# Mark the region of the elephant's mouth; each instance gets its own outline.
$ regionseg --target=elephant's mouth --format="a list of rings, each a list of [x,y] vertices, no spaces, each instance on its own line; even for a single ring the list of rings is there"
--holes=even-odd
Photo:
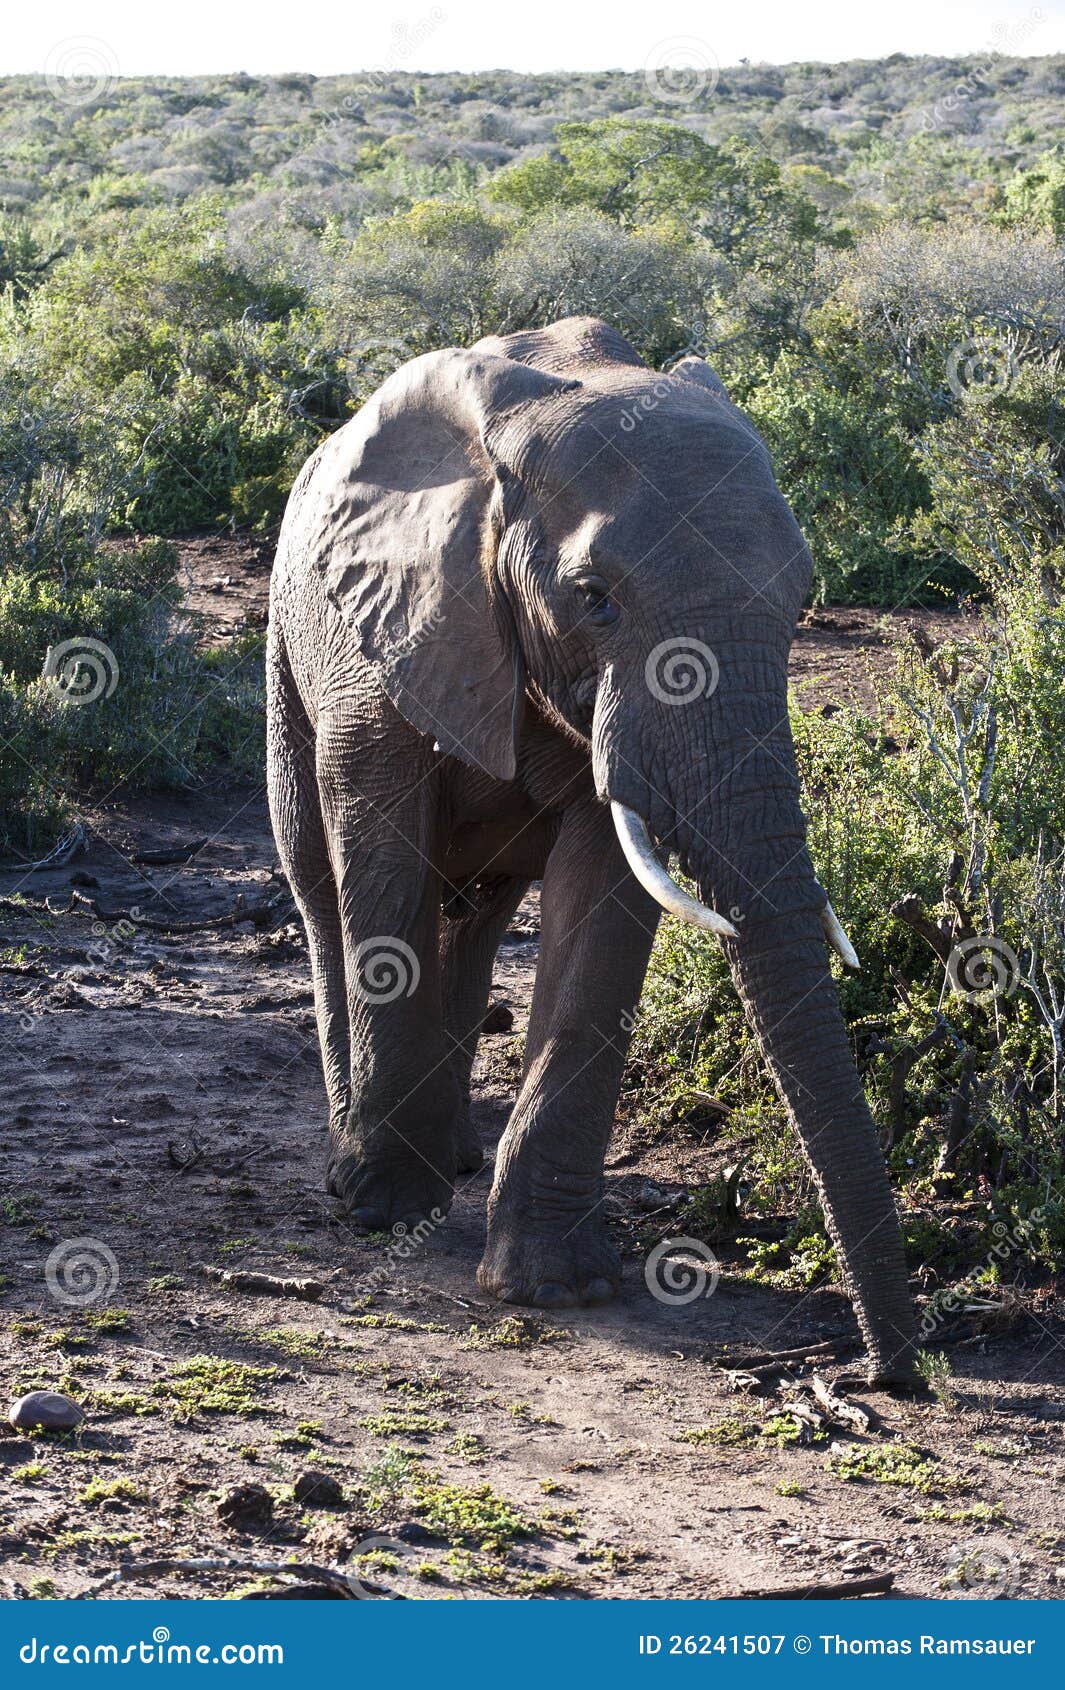
[[[616,801],[611,801],[611,810],[621,847],[636,879],[664,910],[691,924],[711,932],[723,939],[738,940],[738,929],[727,919],[683,890],[673,879],[660,861],[644,821],[635,811]],[[847,966],[856,969],[860,966],[857,954],[826,896],[820,914],[827,941]]]

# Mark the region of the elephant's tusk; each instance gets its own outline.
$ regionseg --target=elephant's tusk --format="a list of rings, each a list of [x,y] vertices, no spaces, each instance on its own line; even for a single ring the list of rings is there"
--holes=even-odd
[[[645,823],[635,812],[616,801],[611,801],[611,811],[623,852],[635,877],[649,894],[669,913],[721,937],[739,938],[738,930],[727,920],[682,890],[662,866],[655,853]]]
[[[860,968],[858,956],[830,903],[827,901],[821,912],[821,918],[828,943],[837,953],[846,966],[856,970]]]

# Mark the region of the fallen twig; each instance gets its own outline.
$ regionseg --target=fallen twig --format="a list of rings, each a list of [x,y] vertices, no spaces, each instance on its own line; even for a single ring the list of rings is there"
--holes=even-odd
[[[167,866],[180,864],[188,861],[207,845],[208,841],[205,836],[184,846],[172,847],[168,849],[147,850],[130,853],[128,860],[134,864],[153,866]]]
[[[193,1264],[194,1268],[226,1289],[257,1294],[286,1297],[299,1300],[318,1301],[326,1289],[322,1281],[306,1278],[283,1278],[255,1271],[231,1270],[200,1262]]]
[[[814,1441],[815,1435],[823,1430],[825,1422],[825,1416],[810,1404],[800,1400],[790,1399],[781,1403],[775,1415],[790,1415],[799,1428],[799,1444],[808,1446]]]
[[[844,1599],[887,1594],[893,1586],[894,1575],[891,1571],[881,1574],[831,1583],[817,1583],[793,1587],[758,1589],[736,1593],[731,1599],[740,1600],[797,1600]]]
[[[781,1370],[774,1365],[757,1369],[736,1369],[722,1368],[724,1377],[730,1389],[748,1391],[758,1391],[764,1389],[768,1381]]]
[[[817,1357],[828,1357],[858,1347],[858,1338],[841,1337],[772,1352],[766,1351],[743,1357],[732,1357],[730,1363],[719,1359],[719,1365],[726,1368],[730,1366],[746,1372],[753,1372],[759,1369],[772,1370],[785,1367],[790,1363]]]
[[[363,1593],[392,1595],[385,1589],[332,1568],[304,1562],[265,1562],[233,1557],[214,1558],[162,1559],[121,1565],[81,1593],[83,1598],[92,1597],[110,1585],[125,1582],[147,1580],[179,1573],[249,1573],[261,1576],[305,1578],[329,1587],[345,1598],[355,1600]]]
[[[78,913],[81,908],[92,914],[95,919],[112,925],[125,921],[136,927],[154,931],[180,934],[215,929],[231,928],[249,921],[256,927],[278,926],[296,908],[289,892],[281,892],[256,905],[245,905],[243,895],[239,894],[232,909],[227,914],[190,921],[151,918],[136,910],[122,909],[111,911],[103,909],[98,902],[73,889],[66,908],[56,909],[45,901],[46,912],[53,916],[66,916]]]
[[[29,873],[46,871],[62,867],[87,846],[87,835],[83,825],[78,822],[70,832],[59,840],[53,850],[40,860],[32,861],[19,858],[19,865],[22,870]]]
[[[834,1392],[818,1374],[814,1373],[809,1387],[815,1400],[819,1406],[829,1417],[859,1433],[868,1433],[871,1425],[871,1417],[865,1410]]]

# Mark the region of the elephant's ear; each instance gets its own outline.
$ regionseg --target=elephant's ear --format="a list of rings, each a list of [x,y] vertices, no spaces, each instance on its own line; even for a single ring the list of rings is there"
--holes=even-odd
[[[514,407],[550,398],[571,384],[503,358],[446,350],[415,359],[394,374],[346,427],[333,436],[306,495],[312,547],[327,586],[394,705],[408,721],[445,751],[503,781],[515,776],[515,738],[524,687],[521,655],[509,616],[496,589],[494,562],[502,527],[500,483],[485,439],[490,427]]]
[[[672,368],[670,373],[684,378],[698,384],[718,398],[728,401],[728,393],[720,377],[704,359],[696,356],[690,356],[680,360]]]

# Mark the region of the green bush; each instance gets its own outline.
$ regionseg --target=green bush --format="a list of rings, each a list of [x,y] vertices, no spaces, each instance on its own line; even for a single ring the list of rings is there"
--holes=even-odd
[[[249,635],[221,653],[201,650],[194,625],[181,613],[176,550],[165,540],[119,543],[99,537],[120,486],[104,428],[84,428],[77,413],[25,409],[26,393],[11,385],[0,389],[0,470],[8,491],[0,523],[0,849],[35,853],[60,824],[77,789],[109,790],[120,785],[187,786],[221,770],[238,779],[259,771],[263,727],[262,634]]]

